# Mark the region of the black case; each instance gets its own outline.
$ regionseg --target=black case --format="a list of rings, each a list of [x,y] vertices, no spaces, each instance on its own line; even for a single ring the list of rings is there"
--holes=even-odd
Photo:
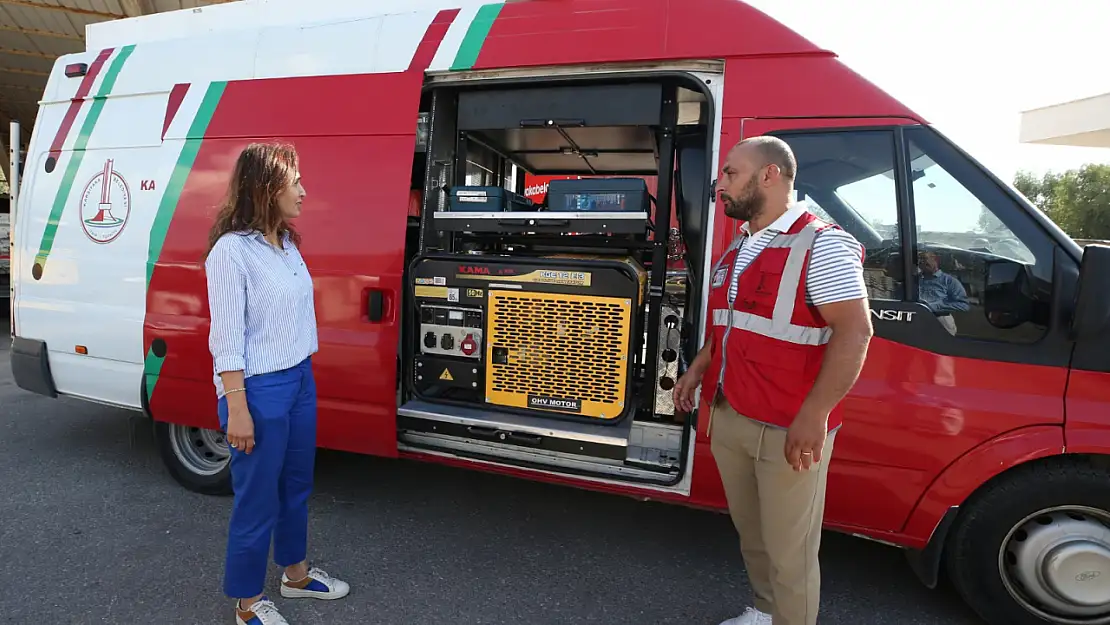
[[[628,213],[650,213],[650,201],[646,182],[641,178],[610,178],[604,179],[555,180],[549,182],[547,197],[548,210],[552,212],[605,212]]]

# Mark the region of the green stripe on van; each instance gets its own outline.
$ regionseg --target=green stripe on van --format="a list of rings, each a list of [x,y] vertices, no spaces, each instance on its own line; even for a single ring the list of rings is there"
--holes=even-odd
[[[498,17],[503,7],[503,3],[484,5],[480,7],[475,18],[471,23],[464,37],[451,67],[451,71],[470,70],[476,62],[480,52],[495,21]]]
[[[136,46],[130,45],[122,48],[109,67],[84,121],[80,132],[71,151],[71,156],[54,201],[47,223],[33,269],[33,276],[36,280],[40,279],[45,269],[46,260],[50,253],[64,209],[69,199],[77,173],[83,160],[87,144],[105,104],[106,99],[112,90],[122,68]]]
[[[147,405],[149,404],[153,395],[155,386],[159,378],[161,369],[165,359],[165,355],[159,357],[154,354],[153,347],[149,348],[144,361],[144,374],[146,382],[145,389]]]
[[[213,82],[208,87],[188,132],[187,136],[158,208],[150,231],[146,275],[146,284],[149,289],[154,268],[160,257],[168,230],[185,184],[194,164],[206,131],[226,87],[227,82]]]
[[[149,238],[146,284],[149,289],[154,269],[160,258],[167,234],[184,187],[194,165],[206,132],[228,83],[222,81],[210,83],[193,120],[153,221]],[[149,405],[153,396],[166,355],[164,348],[161,357],[155,353],[154,340],[144,359],[144,373],[146,398]]]

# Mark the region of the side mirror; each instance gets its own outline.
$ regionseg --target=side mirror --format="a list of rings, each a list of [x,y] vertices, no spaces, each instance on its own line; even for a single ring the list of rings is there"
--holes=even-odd
[[[983,294],[984,312],[987,320],[992,326],[1002,329],[1012,329],[1032,320],[1034,299],[1027,267],[1021,263],[1004,259],[986,261],[985,271],[985,286]]]
[[[1079,339],[1093,337],[1105,331],[1110,321],[1110,246],[1098,244],[1090,244],[1085,247],[1082,259],[1071,327],[1072,338]]]

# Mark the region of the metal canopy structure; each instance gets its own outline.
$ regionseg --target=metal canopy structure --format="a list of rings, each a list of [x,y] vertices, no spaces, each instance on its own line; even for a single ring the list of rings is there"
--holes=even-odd
[[[1110,93],[1100,95],[1023,112],[1021,121],[1020,140],[1023,143],[1110,148]]]
[[[26,150],[37,113],[39,103],[55,60],[61,55],[85,51],[85,25],[104,21],[223,3],[235,0],[0,0],[0,129],[0,153],[8,153],[8,128],[12,120],[19,121],[21,126],[21,149]],[[5,179],[9,176],[7,158],[0,158]]]

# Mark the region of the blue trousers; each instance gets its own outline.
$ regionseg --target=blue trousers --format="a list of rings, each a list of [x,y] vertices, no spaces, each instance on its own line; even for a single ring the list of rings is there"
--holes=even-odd
[[[234,493],[233,511],[230,519],[225,568],[224,591],[231,599],[252,598],[263,593],[272,539],[275,563],[284,568],[306,560],[307,544],[308,500],[313,486],[317,423],[316,390],[310,358],[289,369],[247,378],[245,382],[247,405],[254,424],[255,446],[251,454],[232,448],[230,462]],[[228,415],[226,399],[220,398],[218,408],[221,425],[226,432]]]

